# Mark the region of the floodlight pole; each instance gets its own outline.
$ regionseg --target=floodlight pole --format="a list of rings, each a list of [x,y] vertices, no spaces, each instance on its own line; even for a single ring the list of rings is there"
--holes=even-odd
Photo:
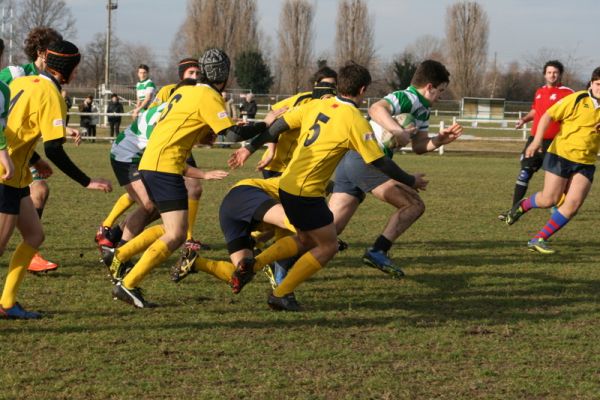
[[[105,100],[105,105],[104,110],[105,112],[108,105],[109,96],[108,98],[108,91],[110,82],[109,77],[110,54],[111,38],[111,11],[118,8],[117,0],[107,0],[107,23],[105,57],[104,80],[103,97]],[[107,122],[107,117],[105,117],[105,125]]]

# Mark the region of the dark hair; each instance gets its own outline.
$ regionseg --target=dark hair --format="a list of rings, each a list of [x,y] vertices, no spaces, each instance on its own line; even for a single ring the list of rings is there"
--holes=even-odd
[[[564,67],[562,63],[560,61],[556,60],[551,60],[547,62],[546,62],[543,68],[543,72],[545,75],[547,67],[553,67],[559,70],[560,74],[562,75],[564,71]]]
[[[311,79],[311,84],[314,84],[319,82],[324,79],[329,78],[334,78],[337,82],[337,79],[338,75],[336,71],[331,68],[327,66],[324,66],[318,69],[314,74]]]
[[[425,60],[418,66],[411,80],[411,85],[417,88],[421,88],[430,83],[434,88],[444,83],[449,83],[449,78],[450,74],[443,64],[434,60]]]
[[[368,69],[353,62],[350,62],[340,69],[338,76],[337,90],[341,95],[356,96],[360,93],[360,89],[369,85],[372,81],[372,79]]]
[[[600,80],[600,67],[598,67],[594,69],[591,76],[590,82],[588,86],[591,86],[591,82],[598,80]]]
[[[143,69],[148,72],[149,72],[149,68],[148,65],[144,64],[140,64],[138,67],[138,69]]]
[[[38,56],[38,52],[45,52],[51,43],[62,40],[64,37],[55,30],[48,27],[41,26],[32,29],[28,34],[24,42],[24,53],[26,54],[30,61],[35,61]]]

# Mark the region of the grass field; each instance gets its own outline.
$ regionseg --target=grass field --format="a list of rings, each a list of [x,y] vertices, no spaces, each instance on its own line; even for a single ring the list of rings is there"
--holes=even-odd
[[[196,274],[175,285],[167,277],[171,261],[154,271],[143,284],[148,299],[162,304],[159,309],[139,310],[110,298],[111,287],[93,244],[94,230],[121,192],[118,188],[109,195],[83,190],[59,172],[50,180],[52,195],[43,219],[47,238],[42,253],[61,265],[57,272],[41,276],[27,275],[19,299],[26,307],[52,314],[41,321],[0,321],[0,399],[498,399],[600,399],[600,227],[600,196],[595,186],[579,215],[551,242],[558,254],[546,257],[526,251],[526,242],[549,217],[546,210],[534,210],[511,228],[496,221],[496,214],[509,206],[518,166],[516,155],[451,153],[441,156],[400,155],[394,159],[411,172],[426,172],[431,184],[423,195],[427,208],[425,215],[393,246],[392,255],[408,275],[400,282],[361,264],[360,256],[380,231],[392,209],[369,197],[342,236],[351,246],[314,277],[297,289],[296,295],[307,310],[300,313],[275,313],[266,307],[267,279],[260,275],[239,295],[232,295],[228,287],[209,276]],[[205,255],[214,258],[227,258],[217,219],[218,206],[227,188],[239,179],[256,174],[250,164],[221,182],[206,182],[195,235],[216,248]],[[77,149],[69,144],[67,151],[89,175],[111,177],[107,144],[86,144]],[[195,149],[201,168],[224,168],[229,149]],[[4,281],[7,261],[18,239],[16,234],[2,260],[1,277]],[[531,184],[534,189],[542,186],[539,173]]]

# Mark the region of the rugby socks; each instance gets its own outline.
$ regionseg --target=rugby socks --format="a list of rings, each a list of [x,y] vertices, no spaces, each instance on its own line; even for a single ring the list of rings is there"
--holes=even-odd
[[[155,225],[145,230],[122,246],[115,249],[115,256],[119,261],[124,262],[128,261],[134,256],[142,252],[147,249],[162,236],[165,232],[163,225]]]
[[[24,242],[21,242],[15,250],[11,258],[5,283],[0,301],[0,305],[5,309],[15,306],[18,289],[24,277],[30,262],[37,250]]]
[[[114,205],[112,209],[109,214],[103,222],[101,226],[108,227],[112,227],[118,217],[124,213],[124,212],[136,202],[133,199],[132,200],[126,192],[125,194],[121,195]]]
[[[261,270],[266,265],[278,260],[280,260],[292,257],[298,254],[299,249],[295,239],[293,236],[287,236],[277,241],[255,257],[254,271],[256,272]]]
[[[313,255],[311,252],[306,252],[293,266],[288,272],[287,276],[285,278],[273,291],[273,295],[277,297],[282,297],[294,291],[296,287],[305,281],[322,268],[321,264],[319,262]]]
[[[382,235],[380,235],[376,240],[371,248],[375,251],[380,251],[386,253],[389,251],[392,245],[392,242],[388,239]]]
[[[543,228],[535,235],[534,239],[542,239],[547,240],[555,233],[559,230],[571,220],[563,215],[557,210],[551,216],[551,217]]]
[[[188,198],[188,224],[187,235],[186,240],[192,240],[193,234],[193,229],[196,219],[199,206],[199,200],[196,200]]]
[[[537,192],[529,197],[522,201],[520,206],[525,214],[526,211],[527,212],[533,208],[537,208],[536,200]]]
[[[232,263],[225,261],[217,261],[199,257],[194,261],[194,269],[197,271],[202,271],[212,275],[221,280],[225,282],[230,283],[232,275],[236,268]]]
[[[130,272],[125,277],[123,280],[123,285],[125,288],[132,289],[136,287],[152,269],[167,259],[172,253],[169,249],[166,243],[159,239],[154,242],[146,251]]]

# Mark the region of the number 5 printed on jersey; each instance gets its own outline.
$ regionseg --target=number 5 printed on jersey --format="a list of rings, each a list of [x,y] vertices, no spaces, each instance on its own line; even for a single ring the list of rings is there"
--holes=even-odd
[[[324,124],[328,122],[330,118],[324,114],[323,113],[319,113],[316,119],[314,124],[310,129],[314,131],[315,132],[311,135],[307,136],[307,137],[304,142],[305,147],[309,146],[316,141],[320,134],[321,125],[318,123],[321,122]]]

